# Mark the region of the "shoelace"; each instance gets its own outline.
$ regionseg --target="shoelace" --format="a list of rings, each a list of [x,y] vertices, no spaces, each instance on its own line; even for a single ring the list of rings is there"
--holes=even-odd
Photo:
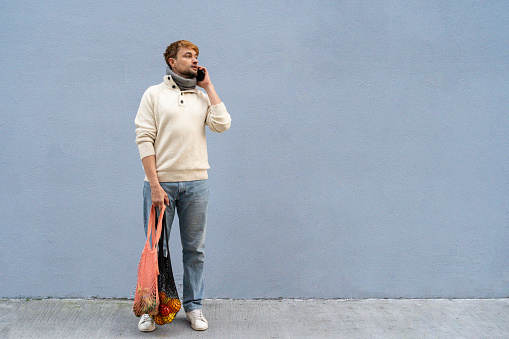
[[[194,310],[196,311],[192,311],[191,314],[198,320],[204,321],[204,322],[206,321],[201,310]]]
[[[142,317],[142,323],[146,322],[151,320],[151,319],[150,315],[144,314]]]

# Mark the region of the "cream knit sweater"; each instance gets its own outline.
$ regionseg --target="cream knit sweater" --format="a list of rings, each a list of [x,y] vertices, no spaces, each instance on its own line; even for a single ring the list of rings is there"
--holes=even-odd
[[[163,83],[148,88],[143,95],[135,120],[136,127],[136,140],[141,158],[152,155],[156,156],[156,168],[159,181],[166,182],[189,181],[207,179],[207,171],[210,167],[208,161],[205,127],[207,125],[211,131],[220,133],[225,131],[231,126],[231,119],[224,104],[211,105],[207,95],[203,92],[195,89],[181,92],[170,76],[165,76]],[[146,175],[144,181],[148,181]]]

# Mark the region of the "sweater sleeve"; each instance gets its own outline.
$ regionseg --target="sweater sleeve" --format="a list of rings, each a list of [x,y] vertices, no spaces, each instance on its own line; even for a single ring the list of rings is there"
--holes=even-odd
[[[141,100],[140,105],[135,119],[136,131],[136,143],[138,146],[141,159],[155,154],[154,144],[157,134],[157,128],[155,119],[153,98],[148,89],[144,94]]]
[[[223,102],[216,105],[209,106],[207,113],[206,124],[210,129],[211,131],[220,133],[224,132],[230,128],[231,124],[231,117],[227,111],[225,106]]]

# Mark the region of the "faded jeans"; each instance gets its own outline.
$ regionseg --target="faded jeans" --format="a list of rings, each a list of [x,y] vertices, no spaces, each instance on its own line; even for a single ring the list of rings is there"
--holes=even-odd
[[[177,182],[161,182],[160,184],[167,194],[169,199],[169,204],[165,211],[167,235],[170,233],[175,214],[175,210],[178,214],[183,256],[183,267],[184,271],[183,280],[183,307],[186,312],[202,308],[202,301],[204,293],[203,272],[205,239],[209,193],[208,180],[197,180],[199,181]],[[147,231],[151,205],[152,205],[150,184],[145,181],[143,190],[144,208],[144,219],[145,235]],[[159,210],[157,209],[157,216],[159,216]]]

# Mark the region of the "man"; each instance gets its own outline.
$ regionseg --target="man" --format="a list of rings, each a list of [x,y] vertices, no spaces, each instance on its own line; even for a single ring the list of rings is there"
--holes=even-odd
[[[179,40],[167,47],[164,57],[167,64],[167,73],[162,83],[148,88],[143,96],[135,119],[136,129],[136,141],[146,176],[144,184],[144,225],[146,233],[152,203],[159,209],[166,203],[166,231],[170,232],[175,212],[178,213],[183,255],[183,307],[193,330],[206,330],[209,324],[202,314],[204,249],[208,200],[208,162],[205,127],[220,133],[229,129],[231,122],[230,116],[215,90],[206,67],[198,65],[199,48],[189,41]],[[143,314],[138,325],[139,331],[152,331],[156,328],[153,319]],[[198,70],[202,70],[205,75],[202,81],[197,81]],[[207,94],[197,90],[196,86],[203,88]]]

